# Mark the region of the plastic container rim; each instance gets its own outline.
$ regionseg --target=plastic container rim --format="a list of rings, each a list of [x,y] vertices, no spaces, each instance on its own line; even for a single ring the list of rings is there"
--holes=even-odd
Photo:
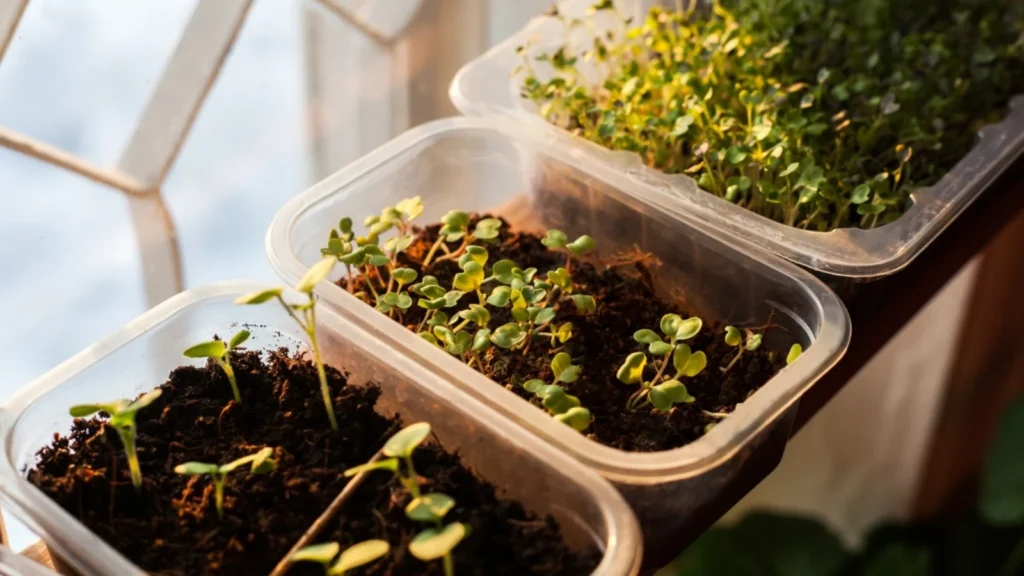
[[[536,16],[515,34],[461,67],[454,77],[449,89],[449,98],[460,113],[480,117],[500,116],[516,120],[518,130],[531,131],[562,146],[574,147],[594,165],[617,164],[631,175],[630,184],[652,195],[662,196],[675,210],[696,211],[724,232],[763,243],[770,251],[802,266],[837,277],[865,280],[876,280],[904,269],[924,250],[994,181],[1024,152],[1024,94],[1012,98],[1003,121],[982,127],[974,146],[952,169],[933,185],[915,189],[911,194],[912,206],[895,222],[869,230],[844,228],[821,232],[791,227],[750,211],[702,190],[687,175],[669,175],[644,165],[636,153],[610,149],[565,131],[524,108],[517,99],[513,104],[475,101],[463,94],[462,85],[493,60],[500,60],[516,47],[538,37],[540,29],[554,21],[550,16]],[[856,259],[840,248],[847,245],[858,248],[856,238],[888,237],[903,234],[883,250],[861,248]],[[939,204],[933,218],[926,218],[924,212],[929,204]],[[511,83],[513,78],[509,69],[505,78]],[[751,229],[766,232],[756,237]]]
[[[162,302],[21,388],[0,407],[0,505],[12,512],[61,555],[74,564],[95,565],[97,561],[114,561],[117,565],[107,567],[117,573],[143,573],[138,567],[48,497],[14,468],[10,462],[12,434],[24,413],[35,401],[61,386],[69,379],[190,306],[208,300],[271,288],[273,284],[243,280],[231,280],[211,283],[184,291]],[[474,417],[483,426],[529,450],[548,467],[567,470],[598,507],[608,532],[601,562],[594,570],[594,574],[620,573],[637,574],[642,561],[642,547],[638,523],[632,511],[621,496],[607,481],[577,462],[533,437],[526,431],[496,414],[487,406],[433,375],[424,373],[421,367],[400,356],[397,367],[417,383],[449,398],[458,398],[459,411]],[[349,340],[373,338],[340,315],[323,309],[318,317],[322,323],[329,322],[345,329]],[[93,538],[100,549],[87,551],[90,562],[82,562],[82,555],[67,544],[72,541],[79,547]],[[621,558],[627,552],[632,559]]]
[[[767,263],[786,276],[815,303],[822,325],[819,334],[796,362],[775,376],[734,412],[697,441],[673,450],[645,453],[624,451],[600,444],[559,423],[539,409],[453,357],[437,349],[334,284],[325,281],[318,288],[319,296],[366,330],[418,359],[425,367],[462,384],[458,387],[528,428],[615,482],[634,484],[654,484],[694,476],[728,459],[798,400],[800,395],[842,358],[850,339],[850,319],[844,306],[829,288],[805,271],[749,243],[728,238],[730,244],[748,252],[751,258]],[[274,218],[266,236],[267,252],[272,268],[287,282],[297,281],[308,269],[290,249],[294,225],[301,215],[331,195],[431,137],[454,130],[494,131],[572,166],[572,159],[542,139],[532,139],[508,126],[504,120],[458,117],[432,121],[410,130],[316,184],[287,203]],[[642,202],[715,238],[720,234],[622,185],[615,171],[589,171],[622,193]],[[791,384],[782,388],[781,375]]]

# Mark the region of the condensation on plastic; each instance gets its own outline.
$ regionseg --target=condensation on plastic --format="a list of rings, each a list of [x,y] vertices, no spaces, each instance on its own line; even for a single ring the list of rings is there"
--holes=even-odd
[[[572,236],[587,233],[596,239],[598,257],[639,249],[663,263],[653,274],[655,285],[664,297],[682,301],[706,320],[748,325],[764,324],[774,309],[778,327],[766,339],[768,348],[784,351],[793,340],[805,345],[805,353],[697,442],[678,449],[651,453],[625,452],[592,441],[422,339],[335,285],[322,286],[321,301],[373,334],[419,360],[434,371],[613,481],[632,505],[645,532],[645,555],[677,548],[690,515],[741,478],[744,468],[770,470],[782,455],[798,397],[844,354],[851,331],[846,311],[835,294],[808,273],[756,247],[682,220],[631,192],[620,174],[609,172],[606,179],[584,169],[571,153],[549,141],[531,141],[520,131],[496,121],[458,117],[434,122],[413,129],[311,188],[286,205],[275,218],[268,233],[267,248],[272,267],[286,282],[295,283],[318,258],[330,230],[346,215],[358,222],[405,197],[420,195],[426,207],[419,223],[435,222],[450,209],[496,214],[506,218],[512,227],[537,232],[556,226]]]
[[[240,294],[269,287],[248,282],[226,282],[194,289],[177,295],[82,352],[18,392],[0,411],[0,502],[44,539],[51,551],[81,576],[143,574],[140,570],[25,479],[24,470],[33,464],[36,451],[51,440],[54,432],[67,433],[72,422],[68,406],[103,399],[134,396],[165,381],[169,371],[186,362],[180,351],[192,343],[234,331],[242,324],[253,333],[250,348],[305,347],[302,334],[279,305],[237,306],[232,302]],[[361,330],[325,309],[317,316],[326,362],[350,373],[350,382],[358,386],[371,381],[382,386],[381,413],[399,413],[406,422],[428,421],[445,449],[457,450],[469,466],[498,487],[499,491],[541,514],[552,514],[559,522],[569,543],[579,549],[603,549],[604,556],[594,575],[635,575],[641,563],[641,542],[636,520],[619,494],[603,479],[534,437],[407,358],[376,342]]]
[[[459,111],[470,116],[512,118],[524,129],[535,133],[572,154],[584,168],[615,172],[632,182],[632,188],[688,218],[706,221],[719,230],[750,241],[807,268],[827,275],[871,281],[898,271],[909,264],[926,247],[1024,151],[1024,98],[1015,98],[1006,118],[1000,123],[984,127],[973,150],[934,186],[918,189],[912,195],[913,206],[896,222],[870,230],[844,228],[825,233],[794,228],[771,220],[697,188],[696,182],[687,175],[669,175],[644,165],[637,154],[626,151],[613,151],[567,132],[542,119],[533,103],[519,96],[523,72],[513,73],[523,61],[516,48],[525,45],[529,56],[552,52],[565,43],[577,50],[592,46],[593,35],[613,29],[613,20],[605,14],[597,14],[593,28],[578,26],[567,32],[559,19],[544,16],[533,19],[518,33],[464,66],[456,75],[450,89],[451,100]],[[569,0],[558,5],[561,13],[569,17],[583,17],[594,0]],[[615,0],[621,14],[643,18],[642,6],[635,0]],[[550,74],[550,64],[541,62],[532,64],[540,78]],[[594,81],[600,78],[592,68],[581,62],[585,77]]]

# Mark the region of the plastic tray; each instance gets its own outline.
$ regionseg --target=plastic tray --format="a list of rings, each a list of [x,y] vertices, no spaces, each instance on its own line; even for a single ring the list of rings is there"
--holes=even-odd
[[[230,330],[242,322],[253,332],[252,348],[298,343],[300,332],[280,306],[234,306],[233,301],[239,294],[267,287],[261,284],[230,282],[194,289],[173,297],[22,389],[0,411],[0,488],[1,502],[38,533],[60,558],[82,576],[142,574],[140,570],[27,481],[22,471],[33,463],[35,452],[57,433],[68,431],[72,420],[66,410],[73,404],[100,399],[132,396],[163,382],[168,372],[183,363],[181,352],[187,345]],[[351,383],[378,382],[382,387],[381,411],[388,413],[399,412],[407,421],[428,420],[444,446],[460,452],[468,464],[510,496],[536,512],[554,514],[571,545],[604,549],[604,557],[594,575],[636,575],[641,561],[641,545],[636,520],[619,494],[597,475],[486,408],[434,374],[377,343],[365,333],[325,309],[318,316],[327,362],[350,372]]]
[[[645,554],[671,549],[679,551],[678,533],[684,529],[689,515],[737,479],[748,461],[767,458],[773,467],[782,454],[798,397],[844,354],[851,331],[846,311],[833,292],[808,273],[756,247],[695,226],[629,192],[617,172],[604,181],[581,167],[573,155],[550,141],[532,142],[513,128],[482,119],[460,118],[432,122],[402,135],[290,201],[273,220],[266,242],[272,266],[286,282],[294,283],[319,258],[329,230],[345,215],[358,222],[405,197],[421,195],[426,208],[419,223],[435,222],[450,209],[496,213],[508,219],[513,227],[538,231],[555,226],[574,236],[585,232],[596,238],[598,255],[638,247],[664,262],[655,275],[655,284],[681,294],[702,317],[747,325],[765,322],[772,309],[785,330],[772,331],[766,341],[769,347],[789,347],[779,336],[800,341],[807,351],[699,441],[678,449],[653,453],[624,452],[592,441],[422,339],[333,284],[322,283],[320,300],[383,340],[419,359],[441,378],[448,379],[613,481],[631,503],[645,533]],[[544,187],[536,187],[536,174],[558,174],[543,178]]]
[[[17,554],[5,546],[0,545],[0,576],[55,576],[54,572],[45,567]]]
[[[793,228],[751,212],[698,188],[695,181],[686,175],[668,175],[644,165],[636,153],[608,149],[558,128],[539,116],[533,103],[520,97],[520,78],[512,73],[521,61],[517,46],[527,46],[530,55],[552,52],[567,41],[574,48],[592,45],[593,34],[609,30],[609,20],[598,18],[593,28],[579,26],[567,35],[559,19],[539,16],[516,34],[466,65],[456,75],[449,90],[452,102],[459,111],[470,116],[512,118],[525,130],[533,131],[573,156],[582,168],[615,172],[635,190],[678,211],[707,222],[719,230],[753,242],[804,267],[822,273],[822,277],[838,276],[866,281],[892,274],[907,266],[928,245],[1024,151],[1024,98],[1015,99],[1005,120],[982,130],[976,146],[936,185],[914,191],[912,207],[896,222],[871,230],[846,228],[824,233]],[[558,4],[562,15],[582,17],[594,0],[570,0]],[[622,15],[642,16],[643,2],[636,0],[615,0]],[[546,63],[534,64],[539,75],[545,74]],[[836,281],[836,287],[850,286]]]

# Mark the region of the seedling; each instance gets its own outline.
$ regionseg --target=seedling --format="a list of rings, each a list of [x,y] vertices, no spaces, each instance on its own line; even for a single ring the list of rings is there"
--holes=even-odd
[[[444,291],[434,276],[426,275],[421,282],[410,286],[409,292],[421,296],[417,303],[419,307],[427,310],[416,331],[422,331],[424,326],[446,325],[448,321],[448,316],[442,309],[455,307],[465,292],[457,290]]]
[[[443,524],[443,518],[456,504],[450,496],[439,493],[421,494],[418,477],[413,462],[413,451],[432,433],[429,423],[421,422],[406,427],[391,437],[385,444],[381,451],[385,458],[358,466],[345,471],[345,476],[352,476],[363,472],[375,470],[387,470],[393,472],[412,497],[405,510],[407,517],[415,521],[433,525],[415,536],[409,546],[409,551],[417,558],[427,562],[442,559],[446,576],[454,576],[454,567],[451,552],[468,534],[468,526],[457,522]]]
[[[692,352],[690,346],[684,343],[698,334],[702,326],[702,320],[697,317],[683,319],[675,314],[668,314],[662,317],[660,325],[663,336],[650,329],[643,329],[636,332],[634,338],[638,343],[646,344],[651,355],[662,358],[655,376],[648,381],[644,376],[644,370],[648,362],[647,353],[636,352],[629,355],[617,373],[617,378],[625,384],[639,384],[640,388],[629,397],[626,407],[630,412],[648,404],[661,411],[669,411],[674,404],[695,402],[680,379],[696,377],[707,365],[706,355],[702,351]],[[662,380],[670,360],[676,372],[674,377]]]
[[[798,343],[794,343],[791,347],[787,355],[786,360],[786,364],[789,365],[795,362],[803,352],[802,346]]]
[[[455,250],[448,253],[439,259],[455,259],[460,257],[467,248],[476,240],[487,242],[495,241],[499,235],[500,228],[502,224],[501,220],[493,218],[486,218],[478,220],[472,233],[469,233],[468,228],[470,221],[470,215],[466,212],[458,210],[452,210],[445,214],[441,219],[442,226],[439,232],[439,236],[422,263],[422,267],[425,271],[432,261],[437,249],[447,249],[446,243],[456,242],[462,239],[462,244]]]
[[[277,287],[242,295],[235,300],[235,304],[256,305],[273,300],[277,301],[306,333],[310,340],[320,383],[322,397],[331,427],[335,432],[338,428],[316,330],[316,301],[313,291],[317,284],[328,277],[338,260],[333,256],[327,256],[311,267],[294,288],[306,296],[307,301],[300,304],[288,304],[283,297],[283,288]],[[302,315],[301,320],[297,313]]]
[[[521,96],[535,103],[541,116],[556,125],[607,148],[635,152],[643,163],[669,174],[689,174],[703,190],[778,222],[818,231],[850,226],[870,228],[896,220],[910,205],[910,192],[935,182],[972,148],[978,127],[1002,117],[1008,101],[1024,86],[1015,73],[1024,63],[1020,10],[1013,2],[960,2],[939,11],[930,0],[910,0],[897,3],[838,0],[824,5],[813,2],[708,2],[698,11],[693,0],[675,11],[657,6],[635,23],[623,19],[607,0],[595,3],[587,18],[617,19],[578,50],[568,43],[546,47],[543,55],[522,48]],[[574,28],[597,26],[556,12],[569,40]],[[581,74],[578,65],[586,61],[595,73]]]
[[[252,474],[263,474],[271,472],[276,469],[276,461],[272,459],[273,449],[269,447],[265,447],[259,451],[225,464],[221,465],[198,462],[189,462],[178,465],[174,468],[176,474],[188,476],[199,476],[208,475],[213,483],[215,491],[215,505],[219,517],[223,519],[224,487],[229,474],[239,468],[248,464]]]
[[[550,229],[542,242],[544,245],[552,249],[564,250],[567,256],[565,270],[571,273],[572,256],[578,257],[587,252],[592,251],[595,245],[593,238],[588,235],[583,235],[570,242],[564,232],[556,229]]]
[[[305,561],[318,563],[322,565],[326,576],[342,576],[352,569],[369,564],[385,556],[390,550],[390,544],[383,540],[375,539],[361,542],[353,545],[339,554],[341,550],[340,544],[333,542],[312,545],[301,549],[291,556],[292,561]]]
[[[762,344],[763,335],[755,333],[749,329],[745,330],[746,334],[745,341],[738,328],[731,326],[726,326],[724,340],[727,345],[738,348],[736,354],[727,366],[720,368],[723,373],[727,372],[735,365],[742,355],[744,351],[756,351]]]
[[[70,408],[70,415],[77,418],[82,418],[90,416],[98,412],[103,412],[109,415],[109,425],[116,430],[122,442],[126,455],[132,482],[137,490],[141,490],[142,484],[142,475],[136,452],[136,426],[135,417],[138,411],[154,402],[162,393],[161,389],[156,389],[132,401],[121,399],[108,403],[98,404],[75,405]]]
[[[249,330],[241,330],[233,336],[227,344],[221,340],[213,340],[195,345],[185,350],[183,355],[190,358],[212,358],[222,368],[231,386],[235,401],[241,404],[242,400],[235,375],[230,360],[230,352],[246,341],[250,335]]]
[[[591,414],[586,408],[582,407],[578,397],[568,394],[559,383],[573,383],[578,379],[582,367],[572,364],[570,356],[563,352],[555,355],[550,365],[554,376],[554,383],[550,384],[541,379],[532,379],[523,383],[523,387],[540,399],[543,406],[554,418],[580,432],[585,431],[591,421]]]

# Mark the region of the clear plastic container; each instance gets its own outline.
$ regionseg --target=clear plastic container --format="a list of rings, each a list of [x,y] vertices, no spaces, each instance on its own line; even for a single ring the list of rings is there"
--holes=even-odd
[[[321,301],[381,339],[425,363],[440,378],[447,379],[613,481],[633,507],[645,532],[645,554],[678,550],[689,515],[741,478],[742,468],[755,461],[769,461],[768,470],[781,458],[798,397],[844,354],[850,334],[848,315],[836,295],[810,274],[756,247],[691,223],[637,195],[619,173],[595,174],[568,151],[551,140],[534,142],[513,127],[482,119],[452,118],[427,124],[404,134],[293,199],[277,214],[266,237],[271,265],[287,283],[295,283],[318,258],[330,230],[345,215],[358,222],[405,197],[421,195],[426,208],[418,223],[434,223],[451,208],[503,215],[514,228],[537,231],[556,226],[573,236],[587,232],[596,239],[598,256],[638,247],[663,261],[653,278],[659,289],[683,295],[690,307],[706,319],[749,325],[764,323],[773,309],[783,330],[773,330],[765,340],[769,348],[784,349],[794,339],[806,347],[799,360],[778,374],[731,415],[697,442],[674,450],[650,453],[625,452],[591,441],[383,315],[334,284],[322,283]],[[538,187],[537,173],[547,175]]]
[[[18,392],[0,411],[0,502],[40,535],[54,553],[81,576],[143,574],[140,570],[27,481],[23,472],[33,464],[36,451],[52,439],[53,433],[70,430],[69,405],[100,399],[130,397],[164,382],[169,371],[185,362],[180,352],[188,345],[243,324],[253,332],[250,348],[299,344],[301,333],[280,306],[237,306],[232,303],[239,294],[267,287],[247,282],[229,282],[194,289],[175,296],[69,360]],[[352,384],[374,381],[382,386],[381,412],[401,414],[407,422],[428,420],[445,448],[460,451],[466,463],[508,495],[538,513],[555,515],[570,545],[605,551],[595,575],[636,575],[641,562],[641,542],[636,520],[621,496],[602,478],[464,394],[440,377],[381,344],[326,309],[318,315],[326,362],[349,371]]]
[[[566,42],[576,49],[592,45],[593,35],[610,30],[611,19],[597,18],[593,27],[578,26],[567,33],[559,19],[543,16],[530,21],[522,30],[463,67],[456,75],[449,90],[452,102],[459,111],[470,116],[509,118],[573,156],[582,168],[601,173],[614,172],[634,190],[690,218],[707,222],[720,231],[750,241],[820,274],[832,283],[834,277],[851,278],[863,282],[889,275],[905,267],[953,221],[975,198],[1024,152],[1024,98],[1015,99],[1005,120],[982,130],[976,146],[939,183],[913,192],[911,208],[895,222],[872,230],[845,228],[823,233],[793,228],[754,213],[698,188],[695,181],[686,175],[668,175],[644,165],[637,154],[625,151],[613,151],[553,126],[536,113],[536,105],[520,96],[521,75],[512,74],[522,60],[516,52],[518,46],[528,46],[527,55],[551,53]],[[559,4],[561,14],[582,17],[594,0],[569,0]],[[620,13],[642,17],[645,4],[642,0],[615,0]],[[538,74],[543,76],[547,69],[544,62],[534,64]],[[835,286],[844,290],[855,283],[835,280]]]

